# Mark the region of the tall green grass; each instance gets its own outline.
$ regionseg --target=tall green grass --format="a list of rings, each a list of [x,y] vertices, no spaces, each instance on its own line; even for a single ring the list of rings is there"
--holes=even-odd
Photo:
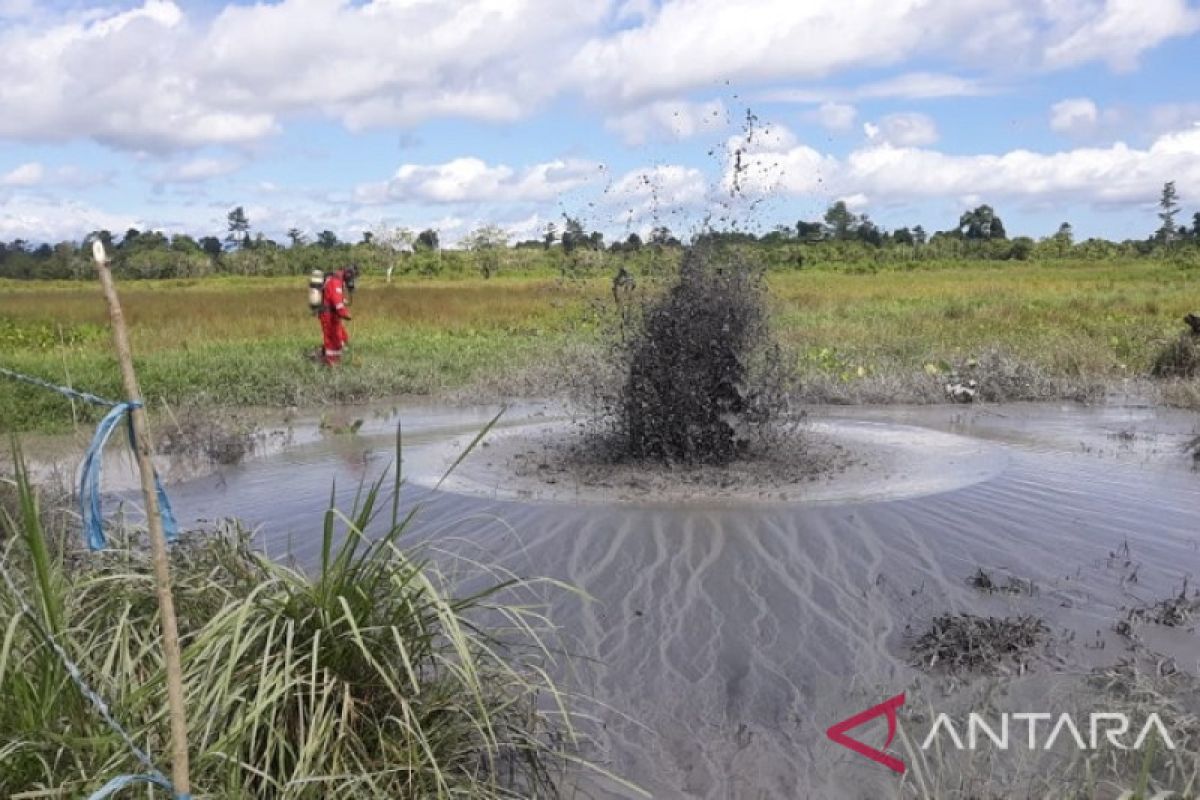
[[[549,676],[558,658],[552,628],[539,603],[548,585],[488,573],[485,588],[464,597],[424,551],[399,546],[415,513],[385,500],[385,479],[363,488],[350,514],[329,507],[321,526],[322,558],[312,575],[272,560],[254,549],[251,535],[235,523],[178,544],[172,550],[174,589],[182,640],[195,796],[217,798],[492,798],[556,796],[565,766],[578,760],[580,738],[568,697]],[[79,797],[119,774],[143,771],[127,747],[86,702],[48,642],[52,637],[80,667],[87,682],[109,702],[112,713],[150,755],[166,758],[167,730],[164,673],[158,641],[157,608],[149,559],[136,531],[115,530],[116,547],[99,554],[82,554],[63,544],[63,531],[48,530],[40,516],[38,500],[18,457],[4,524],[3,568],[12,581],[0,590],[0,797]]]

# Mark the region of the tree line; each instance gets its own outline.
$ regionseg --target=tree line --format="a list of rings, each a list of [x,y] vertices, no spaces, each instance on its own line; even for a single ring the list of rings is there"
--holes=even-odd
[[[363,270],[431,275],[477,271],[487,277],[514,263],[526,269],[553,268],[565,272],[584,272],[607,263],[606,254],[629,256],[681,247],[684,243],[665,226],[654,226],[645,241],[635,232],[608,243],[602,231],[587,231],[579,219],[564,214],[562,227],[549,222],[539,238],[511,242],[509,233],[498,225],[485,225],[467,234],[454,250],[443,251],[439,231],[386,227],[364,232],[358,242],[343,241],[329,229],[310,235],[297,227],[289,230],[284,244],[255,231],[243,207],[230,210],[224,235],[203,237],[130,229],[120,235],[104,230],[92,232],[80,242],[33,245],[20,239],[0,244],[0,277],[23,279],[79,279],[91,276],[90,248],[94,240],[103,242],[119,275],[129,278],[187,278],[214,274],[297,275],[343,262],[357,263]],[[963,213],[955,226],[929,233],[920,225],[884,230],[864,214],[855,214],[843,200],[830,205],[820,220],[802,220],[765,232],[705,230],[691,237],[690,243],[752,248],[770,265],[801,267],[808,263],[893,262],[947,259],[1030,260],[1065,258],[1097,259],[1178,254],[1200,259],[1200,211],[1191,216],[1191,226],[1177,221],[1182,209],[1174,181],[1163,186],[1158,205],[1159,227],[1145,239],[1116,242],[1096,237],[1077,243],[1071,224],[1063,221],[1055,234],[1038,240],[1025,236],[1011,237],[995,208],[985,204]]]

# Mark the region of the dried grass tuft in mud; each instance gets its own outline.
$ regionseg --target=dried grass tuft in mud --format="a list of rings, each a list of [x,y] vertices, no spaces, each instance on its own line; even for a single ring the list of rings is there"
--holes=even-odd
[[[984,593],[998,593],[1016,595],[1032,595],[1037,593],[1037,586],[1031,581],[1021,579],[1014,576],[1008,576],[1002,581],[993,577],[991,573],[978,566],[975,573],[967,579],[967,584]]]
[[[928,630],[912,643],[913,666],[928,670],[938,669],[949,672],[990,672],[1012,667],[1023,672],[1030,656],[1037,647],[1047,641],[1050,630],[1041,619],[1031,616],[1005,618],[976,616],[971,614],[944,614],[933,619]]]
[[[1127,609],[1124,617],[1117,625],[1118,632],[1128,635],[1132,635],[1132,628],[1135,623],[1147,623],[1170,627],[1185,627],[1200,617],[1200,592],[1189,592],[1189,585],[1186,578],[1179,593],[1151,603],[1135,606]]]

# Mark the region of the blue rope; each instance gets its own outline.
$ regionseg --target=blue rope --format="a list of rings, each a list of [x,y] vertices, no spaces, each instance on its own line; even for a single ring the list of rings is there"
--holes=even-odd
[[[116,402],[104,399],[92,394],[75,390],[71,388],[57,385],[36,377],[27,375],[0,367],[0,374],[20,381],[56,392],[70,398],[77,399],[95,405],[112,407],[118,404]]]
[[[92,394],[53,384],[44,380],[0,367],[0,374],[89,403],[111,408],[100,423],[86,452],[80,476],[79,489],[80,512],[85,540],[91,550],[99,551],[107,546],[102,517],[100,492],[102,465],[102,451],[113,431],[122,419],[126,419],[130,447],[136,450],[137,444],[129,412],[142,406],[140,401],[117,402],[104,399]],[[168,541],[174,541],[178,535],[178,525],[163,485],[155,471],[154,477],[155,487],[164,533]]]

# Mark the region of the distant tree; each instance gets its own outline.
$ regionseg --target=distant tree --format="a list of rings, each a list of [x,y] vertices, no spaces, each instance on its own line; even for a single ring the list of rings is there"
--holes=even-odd
[[[593,250],[599,251],[604,249],[604,236],[602,232],[598,231],[593,231],[588,237],[588,245]]]
[[[1029,259],[1035,249],[1035,242],[1029,237],[1022,236],[1014,238],[1009,246],[1008,255],[1009,259],[1024,261]]]
[[[1200,241],[1200,212],[1196,212],[1193,216],[1192,237],[1195,241]]]
[[[824,230],[824,226],[819,222],[812,222],[800,220],[795,225],[797,238],[802,241],[814,241],[823,238]]]
[[[99,240],[103,244],[107,251],[111,254],[115,248],[114,245],[113,234],[107,230],[97,230],[90,233],[83,241],[83,250],[88,252],[84,254],[90,256],[90,248],[93,241]]]
[[[194,253],[200,251],[200,245],[191,236],[184,234],[177,234],[171,237],[170,245],[170,249],[176,252],[187,253]]]
[[[370,231],[364,231],[362,234],[362,238],[361,243],[368,246],[372,244],[374,237],[374,233]]]
[[[293,227],[288,230],[286,234],[290,241],[292,247],[294,248],[302,246],[307,243],[307,237],[300,228]]]
[[[245,249],[251,242],[249,235],[250,222],[242,206],[238,206],[227,214],[227,221],[228,233],[225,240],[230,247],[239,247]]]
[[[640,250],[642,246],[642,241],[640,236],[635,232],[631,232],[626,239],[624,243],[624,249],[628,252],[636,252]]]
[[[139,230],[135,228],[129,228],[125,233],[121,241],[118,245],[118,248],[123,249],[128,249],[135,245],[141,234]]]
[[[893,232],[892,238],[893,242],[898,245],[905,245],[910,246],[915,244],[913,233],[906,227],[902,227]]]
[[[545,249],[549,250],[554,244],[558,238],[557,228],[554,222],[549,222],[546,226],[542,239]]]
[[[858,226],[858,217],[850,211],[844,201],[839,200],[829,207],[824,216],[824,220],[831,231],[832,237],[836,240],[842,241],[850,239]]]
[[[1074,244],[1074,239],[1073,228],[1069,222],[1062,222],[1053,238],[1059,242],[1069,247]]]
[[[923,226],[918,225],[913,228],[912,232],[915,245],[925,245],[928,241],[928,236]]]
[[[660,247],[673,246],[679,246],[680,242],[678,238],[674,236],[668,227],[664,226],[656,226],[651,231],[649,242],[652,246]]]
[[[877,247],[881,245],[883,239],[883,235],[880,229],[871,221],[867,215],[863,215],[860,219],[854,231],[855,237],[859,240]]]
[[[440,246],[439,234],[436,230],[430,229],[425,229],[418,234],[416,240],[416,246],[424,250],[435,251],[439,250]]]
[[[1159,211],[1158,216],[1162,223],[1155,236],[1157,240],[1164,244],[1170,244],[1178,238],[1178,232],[1175,217],[1179,210],[1178,196],[1174,180],[1165,183],[1159,201]]]
[[[958,229],[963,237],[969,240],[1002,240],[1007,238],[1003,223],[992,207],[988,205],[982,205],[972,210],[964,213],[960,218]]]
[[[329,230],[324,230],[317,234],[317,245],[325,249],[332,249],[337,247],[340,243],[336,234]]]
[[[266,237],[264,233],[258,232],[254,237],[252,248],[261,249],[275,250],[279,249],[279,244],[275,241]]]
[[[564,214],[564,229],[561,235],[561,241],[564,252],[571,253],[578,248],[587,245],[588,241],[581,222],[577,219]]]
[[[223,246],[221,240],[213,236],[208,236],[200,239],[199,244],[201,248],[206,254],[215,259],[220,256],[223,250]]]
[[[489,278],[499,270],[500,260],[500,252],[508,245],[509,233],[495,225],[487,225],[470,232],[461,244],[476,255],[478,265],[485,279]]]

